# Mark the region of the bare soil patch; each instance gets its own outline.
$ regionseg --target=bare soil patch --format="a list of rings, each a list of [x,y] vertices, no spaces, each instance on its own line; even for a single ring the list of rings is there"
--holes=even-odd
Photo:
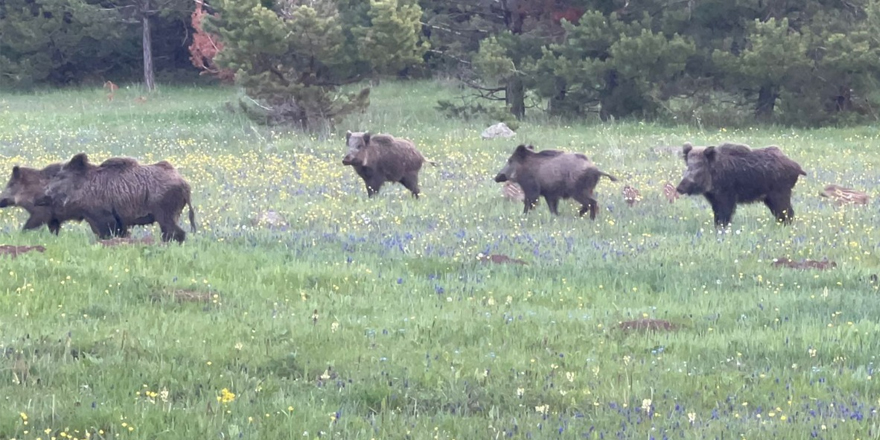
[[[45,252],[46,248],[40,245],[34,246],[26,246],[4,245],[0,245],[0,256],[8,256],[11,258],[15,258],[19,255],[33,251],[41,252]]]

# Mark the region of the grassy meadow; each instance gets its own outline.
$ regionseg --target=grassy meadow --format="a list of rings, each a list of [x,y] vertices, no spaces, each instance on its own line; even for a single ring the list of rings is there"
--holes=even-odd
[[[46,231],[21,233],[26,214],[18,208],[0,209],[0,244],[43,245],[46,251],[0,258],[0,439],[302,439],[702,438],[880,439],[880,377],[873,377],[880,348],[880,294],[870,276],[880,273],[877,184],[880,150],[877,127],[811,130],[668,127],[633,122],[570,126],[541,120],[524,121],[513,140],[482,141],[479,134],[488,123],[445,120],[434,108],[436,100],[456,93],[436,83],[386,83],[373,90],[371,109],[350,119],[325,139],[256,125],[225,108],[235,90],[167,87],[140,103],[137,90],[121,88],[111,103],[100,88],[21,95],[0,94],[0,170],[7,179],[14,164],[40,166],[86,151],[94,161],[125,154],[146,162],[167,159],[191,182],[199,230],[182,245],[101,246],[85,224],[68,223],[57,238]],[[809,173],[794,189],[795,224],[778,226],[762,204],[739,207],[730,232],[716,234],[709,205],[701,198],[682,198],[671,205],[661,194],[664,182],[678,183],[685,163],[665,146],[718,143],[726,139],[758,147],[776,143]],[[521,204],[506,201],[492,178],[518,143],[583,152],[620,182],[599,182],[600,213],[595,221],[578,218],[574,202],[562,202],[559,217],[551,217],[542,199],[537,210],[523,217]],[[422,199],[415,201],[401,185],[390,185],[371,201],[353,169],[342,166],[345,129],[390,133],[411,139],[437,165],[421,172]],[[861,189],[873,197],[866,207],[837,207],[817,193],[830,182]],[[774,258],[834,260],[836,269],[803,271],[772,267]],[[623,332],[619,323],[644,318],[669,320],[677,330]],[[526,266],[480,264],[477,254],[505,254],[529,262]],[[268,209],[284,215],[290,226],[272,227],[252,220]],[[641,191],[641,203],[627,207],[620,192],[627,183]],[[134,236],[160,235],[156,226],[133,229]]]

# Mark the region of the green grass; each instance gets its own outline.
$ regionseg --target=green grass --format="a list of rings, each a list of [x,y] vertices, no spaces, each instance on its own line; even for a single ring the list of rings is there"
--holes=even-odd
[[[225,109],[235,90],[169,88],[139,104],[135,90],[121,89],[109,104],[100,89],[0,96],[0,170],[19,164],[39,166],[86,151],[96,159],[129,154],[145,161],[169,159],[192,184],[200,231],[182,245],[101,247],[84,224],[66,224],[59,238],[42,232],[20,233],[25,214],[16,208],[0,210],[0,244],[45,245],[47,251],[0,259],[0,439],[121,438],[129,439],[258,438],[432,439],[561,438],[877,438],[878,379],[872,377],[880,348],[880,300],[868,277],[878,272],[877,205],[837,208],[816,195],[829,182],[874,192],[880,153],[877,127],[801,131],[778,128],[712,131],[634,123],[581,126],[526,120],[514,140],[484,141],[478,136],[487,123],[449,121],[433,110],[436,100],[454,93],[432,83],[386,83],[373,91],[371,108],[324,138],[256,126]],[[760,146],[778,144],[810,174],[795,187],[796,222],[788,228],[776,225],[763,205],[740,206],[729,234],[715,234],[710,207],[700,198],[683,198],[671,205],[661,196],[664,181],[678,182],[685,164],[656,146],[715,143],[724,139]],[[577,218],[573,203],[553,218],[544,205],[525,217],[520,205],[504,200],[492,178],[519,142],[582,152],[622,181],[599,183],[600,214],[596,221]],[[388,186],[372,201],[352,169],[341,166],[345,129],[387,132],[413,139],[426,156],[440,163],[422,170],[423,199],[413,201],[400,185]],[[626,334],[616,328],[620,322],[645,317],[670,320],[679,331]],[[834,260],[838,268],[828,271],[794,271],[770,266],[779,257]],[[272,230],[250,222],[266,208],[283,213],[291,227]],[[528,266],[483,265],[475,259],[483,251],[527,260]],[[643,202],[628,208],[620,194],[625,183],[640,189]],[[179,290],[191,291],[201,302],[175,299]],[[134,230],[137,236],[159,233],[152,227]]]

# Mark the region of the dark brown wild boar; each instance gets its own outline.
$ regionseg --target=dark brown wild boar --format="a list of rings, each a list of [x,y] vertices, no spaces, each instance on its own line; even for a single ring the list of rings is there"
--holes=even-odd
[[[727,226],[731,221],[737,204],[750,203],[761,201],[769,208],[778,221],[789,223],[794,217],[794,211],[791,205],[792,190],[800,175],[807,175],[798,164],[783,154],[779,148],[774,146],[754,150],[744,145],[726,143],[718,146],[694,147],[689,143],[684,143],[682,153],[687,166],[682,180],[676,189],[679,194],[694,195],[702,194],[712,206],[715,224],[719,226]]]
[[[53,234],[59,235],[61,224],[66,221],[83,221],[82,217],[65,215],[61,210],[57,210],[50,206],[40,206],[35,202],[45,194],[49,180],[57,174],[61,167],[60,162],[49,165],[42,169],[38,169],[20,166],[13,166],[11,178],[0,195],[0,208],[15,206],[23,208],[30,215],[22,230],[34,230],[45,224]]]
[[[369,197],[376,195],[385,182],[398,182],[412,192],[413,197],[418,198],[420,191],[418,180],[418,175],[422,166],[426,160],[411,141],[384,134],[372,135],[368,132],[355,132],[347,131],[346,138],[348,150],[342,161],[343,165],[350,165],[364,181]],[[436,166],[433,161],[426,162]]]
[[[519,184],[524,193],[524,214],[534,208],[540,195],[545,198],[551,213],[558,215],[558,203],[560,199],[573,198],[583,205],[578,215],[582,216],[589,210],[591,219],[595,219],[598,212],[598,203],[592,194],[601,176],[607,177],[612,181],[618,181],[615,177],[599,170],[585,155],[578,153],[568,153],[556,150],[535,151],[533,146],[519,145],[508,160],[506,165],[495,177],[496,183],[509,181]]]
[[[101,239],[106,239],[113,235],[126,236],[130,226],[158,223],[161,229],[163,241],[176,240],[183,243],[186,233],[177,225],[183,207],[189,207],[189,218],[192,230],[196,230],[190,186],[167,160],[145,166],[130,158],[111,158],[99,165],[90,164],[86,153],[79,153],[67,162],[49,183],[45,196],[39,201],[44,205],[60,206],[65,212],[82,215]]]

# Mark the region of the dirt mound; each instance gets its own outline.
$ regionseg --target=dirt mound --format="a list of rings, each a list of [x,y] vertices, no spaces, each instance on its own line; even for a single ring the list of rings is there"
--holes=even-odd
[[[45,252],[46,248],[40,245],[34,246],[26,246],[4,245],[0,245],[0,256],[4,256],[8,255],[11,258],[15,258],[19,255],[32,251],[36,251],[41,253]]]
[[[625,331],[674,331],[678,329],[678,326],[666,320],[652,319],[639,319],[637,320],[627,321],[621,322],[618,326],[619,329]]]
[[[810,269],[825,270],[835,268],[837,267],[836,262],[825,259],[821,261],[805,259],[797,262],[787,258],[777,258],[772,264],[773,267],[785,267],[793,269]]]

